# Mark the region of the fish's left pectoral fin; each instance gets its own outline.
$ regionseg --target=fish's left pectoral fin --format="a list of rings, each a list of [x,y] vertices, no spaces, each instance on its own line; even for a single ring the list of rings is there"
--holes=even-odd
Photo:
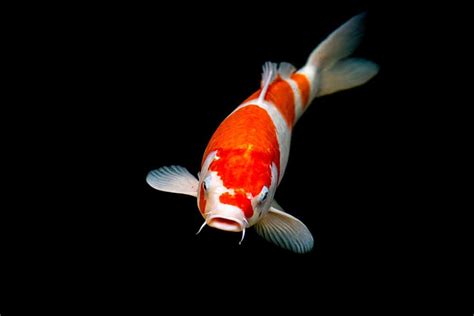
[[[313,236],[305,224],[296,218],[283,211],[279,205],[274,201],[269,211],[255,226],[257,233],[267,240],[281,247],[297,253],[304,253],[308,252],[313,248],[314,242]]]
[[[149,172],[146,178],[147,183],[152,187],[157,190],[174,193],[180,194],[184,194],[192,196],[197,197],[197,193],[199,184],[198,180],[185,168],[180,166],[172,165],[153,170]]]

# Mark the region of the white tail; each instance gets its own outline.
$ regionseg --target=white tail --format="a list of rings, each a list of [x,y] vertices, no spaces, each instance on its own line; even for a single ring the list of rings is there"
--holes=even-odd
[[[313,83],[312,92],[312,98],[321,96],[362,85],[377,74],[379,68],[377,64],[367,60],[356,58],[346,58],[354,52],[361,40],[363,33],[363,21],[366,13],[362,13],[352,18],[337,29],[326,38],[311,54],[306,65],[302,70],[305,73],[311,78]]]

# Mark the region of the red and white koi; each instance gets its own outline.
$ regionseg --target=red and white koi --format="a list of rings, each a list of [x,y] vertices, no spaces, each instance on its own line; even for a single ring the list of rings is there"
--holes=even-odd
[[[264,64],[261,87],[233,111],[220,125],[211,138],[203,155],[202,166],[197,179],[183,167],[177,166],[162,167],[149,173],[146,181],[157,190],[190,195],[197,198],[198,207],[205,221],[200,230],[206,225],[227,231],[242,232],[242,242],[246,228],[254,226],[258,234],[281,247],[300,253],[308,252],[312,249],[314,241],[309,229],[299,220],[285,212],[274,200],[275,191],[282,179],[288,161],[291,135],[294,125],[315,98],[363,84],[373,77],[378,71],[378,66],[374,63],[360,58],[347,58],[356,48],[361,38],[364,13],[352,18],[329,35],[310,55],[306,65],[296,71],[295,67],[288,63],[277,64],[268,62]]]

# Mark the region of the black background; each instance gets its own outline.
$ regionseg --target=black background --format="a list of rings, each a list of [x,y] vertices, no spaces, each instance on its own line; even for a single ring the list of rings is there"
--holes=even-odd
[[[172,4],[168,7],[128,7],[86,8],[84,14],[67,13],[54,22],[46,21],[46,31],[32,30],[31,38],[40,38],[35,49],[46,53],[46,63],[33,61],[34,67],[53,67],[55,93],[50,106],[41,108],[42,121],[31,111],[34,130],[27,138],[30,145],[14,145],[27,153],[19,155],[25,174],[12,186],[21,187],[35,179],[16,201],[16,211],[9,214],[4,238],[13,287],[8,292],[13,297],[26,291],[33,296],[49,296],[45,304],[57,297],[79,308],[90,301],[102,303],[104,310],[136,308],[157,313],[170,306],[175,312],[189,306],[196,310],[227,308],[242,313],[255,301],[262,310],[290,307],[296,315],[308,308],[312,313],[328,308],[334,312],[369,308],[374,302],[398,305],[397,300],[416,299],[417,278],[410,278],[419,267],[413,258],[422,252],[424,240],[411,240],[418,204],[412,199],[420,193],[418,186],[422,165],[415,155],[421,143],[413,127],[417,112],[409,95],[403,46],[406,25],[393,17],[399,9],[392,3],[377,6],[361,1],[340,1],[328,3],[274,5],[264,8],[230,5]],[[364,86],[315,100],[295,127],[287,171],[275,197],[283,208],[303,221],[314,234],[315,246],[311,253],[300,255],[283,250],[265,241],[249,229],[242,245],[237,245],[241,235],[206,228],[197,237],[195,233],[203,221],[194,198],[155,191],[145,183],[148,171],[166,165],[179,164],[196,174],[206,145],[217,126],[230,112],[259,87],[262,64],[266,61],[293,63],[297,68],[303,66],[312,49],[332,31],[351,17],[367,10],[366,36],[354,56],[370,59],[380,65],[380,73]],[[393,289],[398,287],[403,294],[393,297]],[[53,287],[54,291],[44,290],[46,285]]]

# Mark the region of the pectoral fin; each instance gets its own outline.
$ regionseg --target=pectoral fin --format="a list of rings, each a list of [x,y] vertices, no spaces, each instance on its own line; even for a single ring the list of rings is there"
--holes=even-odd
[[[158,169],[150,171],[147,176],[146,180],[149,185],[155,189],[162,191],[174,193],[190,195],[196,197],[199,183],[197,179],[185,168],[180,166],[173,165],[168,167],[162,167]]]
[[[299,253],[304,253],[308,252],[313,248],[314,240],[311,233],[306,226],[301,221],[285,212],[282,209],[274,200],[269,211],[255,226],[257,233],[267,240],[283,248]]]

